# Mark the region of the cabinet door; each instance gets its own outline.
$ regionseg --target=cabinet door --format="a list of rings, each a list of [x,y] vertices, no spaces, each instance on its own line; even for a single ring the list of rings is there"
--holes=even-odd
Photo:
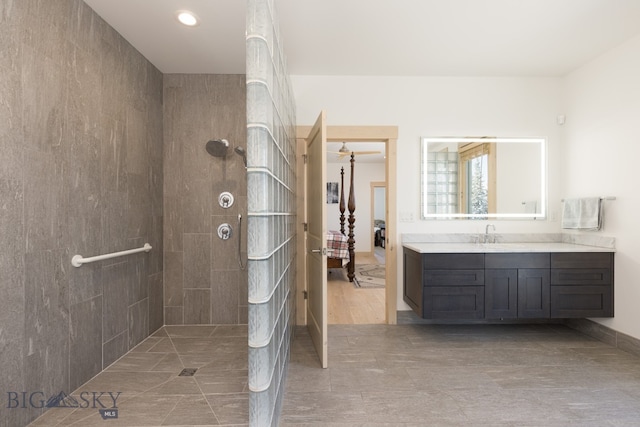
[[[613,297],[612,287],[608,285],[594,286],[588,286],[551,286],[551,317],[556,318],[576,318],[599,317],[613,317]]]
[[[517,318],[518,314],[518,269],[487,269],[485,272],[485,317],[489,319],[510,319]]]
[[[424,318],[429,319],[484,319],[484,286],[424,286],[424,299],[423,303],[424,311]]]
[[[518,269],[518,318],[550,318],[550,269]]]
[[[484,276],[485,270],[481,269],[472,270],[474,269],[453,269],[449,270],[424,270],[424,286],[480,286],[484,285]]]
[[[614,312],[613,305],[613,269],[614,253],[560,253],[551,255],[551,317],[559,318],[613,317]]]

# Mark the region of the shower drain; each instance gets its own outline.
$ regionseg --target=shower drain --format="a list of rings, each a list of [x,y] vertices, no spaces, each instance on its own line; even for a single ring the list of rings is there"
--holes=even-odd
[[[196,373],[197,369],[198,368],[184,368],[180,373],[178,376],[192,376]]]

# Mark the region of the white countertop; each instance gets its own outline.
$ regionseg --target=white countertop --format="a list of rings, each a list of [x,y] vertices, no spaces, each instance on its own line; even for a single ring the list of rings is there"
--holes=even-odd
[[[459,243],[404,243],[402,247],[421,253],[507,253],[511,252],[516,253],[543,252],[615,252],[615,249],[603,247],[582,245],[569,243],[551,242],[543,242],[535,243],[523,242],[521,243]]]

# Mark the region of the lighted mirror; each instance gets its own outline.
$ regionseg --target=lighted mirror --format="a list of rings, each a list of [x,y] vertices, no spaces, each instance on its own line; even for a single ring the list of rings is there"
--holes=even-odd
[[[544,219],[546,211],[546,143],[544,138],[463,137],[423,137],[421,146],[422,178],[421,194],[422,219],[492,219],[497,218]]]

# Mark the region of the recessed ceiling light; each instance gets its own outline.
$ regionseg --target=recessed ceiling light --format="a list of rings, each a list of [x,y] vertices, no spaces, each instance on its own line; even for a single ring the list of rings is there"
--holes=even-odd
[[[176,17],[181,24],[192,27],[197,25],[199,24],[199,20],[195,14],[193,12],[185,10],[180,10],[175,13]]]

